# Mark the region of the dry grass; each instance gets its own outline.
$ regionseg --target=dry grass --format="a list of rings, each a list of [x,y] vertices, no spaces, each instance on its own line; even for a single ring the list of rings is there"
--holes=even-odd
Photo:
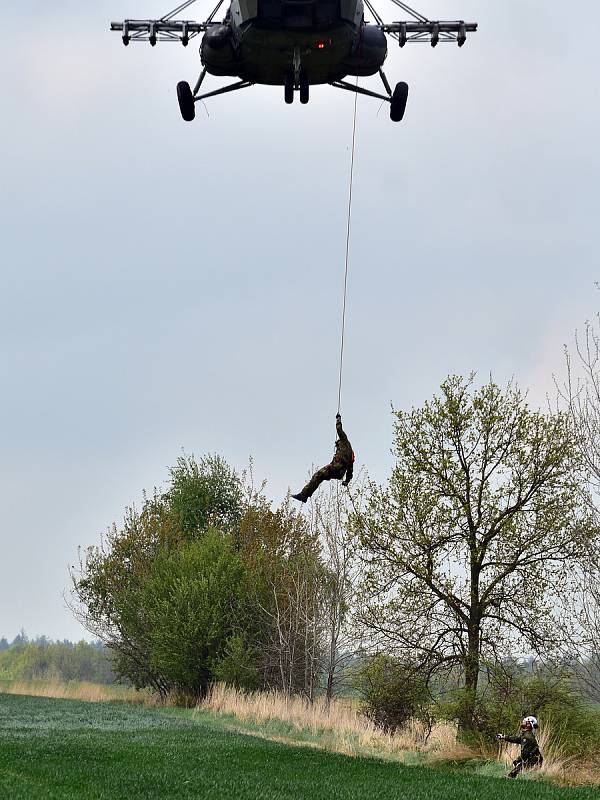
[[[490,751],[475,752],[458,740],[456,726],[448,723],[437,723],[428,738],[423,726],[415,720],[394,736],[386,735],[360,714],[355,704],[340,700],[334,700],[328,710],[320,699],[311,705],[301,698],[289,697],[277,692],[262,692],[246,693],[220,684],[213,687],[207,698],[198,708],[233,717],[243,725],[253,725],[263,729],[258,731],[248,731],[271,739],[306,744],[350,755],[368,755],[411,763],[418,761],[422,763],[456,762],[477,759],[490,762]],[[538,737],[544,760],[543,768],[527,773],[526,778],[550,781],[565,786],[600,785],[600,764],[584,763],[566,754],[556,743],[551,730],[545,728]],[[520,752],[519,745],[502,746],[498,749],[497,760],[509,767]],[[308,733],[313,741],[305,741]]]
[[[57,680],[33,681],[9,681],[0,683],[0,691],[9,694],[76,700],[95,703],[99,702],[120,701],[151,706],[159,705],[156,697],[148,692],[138,691],[134,688],[118,685],[105,685],[86,682],[62,682]]]
[[[415,720],[404,730],[393,736],[384,733],[363,716],[353,704],[335,699],[327,709],[322,699],[311,704],[299,697],[290,697],[278,692],[262,692],[246,693],[220,684],[213,687],[207,698],[198,708],[232,716],[243,723],[272,727],[282,723],[288,728],[287,741],[305,740],[307,734],[318,740],[318,744],[326,749],[350,755],[367,754],[404,761],[409,754],[422,753],[438,760],[446,759],[450,760],[472,758],[475,754],[457,743],[456,727],[447,723],[436,724],[428,738],[423,726]]]

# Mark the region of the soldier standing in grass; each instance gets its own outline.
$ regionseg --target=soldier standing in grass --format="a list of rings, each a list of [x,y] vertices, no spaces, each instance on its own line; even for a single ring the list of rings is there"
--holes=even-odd
[[[528,716],[523,719],[520,726],[521,730],[517,736],[506,736],[502,733],[497,734],[497,739],[503,741],[521,745],[521,754],[513,763],[513,769],[508,776],[510,778],[516,778],[523,769],[530,769],[542,766],[543,760],[535,734],[535,730],[539,727],[537,718],[533,716]]]
[[[354,453],[348,438],[342,427],[340,413],[336,417],[336,424],[337,440],[335,446],[335,454],[332,462],[318,470],[312,477],[308,484],[297,494],[293,494],[292,497],[304,503],[309,499],[323,481],[328,481],[332,479],[343,480],[343,485],[347,487],[353,476]]]

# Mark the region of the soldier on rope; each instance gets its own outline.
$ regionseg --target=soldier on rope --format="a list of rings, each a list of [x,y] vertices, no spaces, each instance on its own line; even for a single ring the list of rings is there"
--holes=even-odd
[[[353,476],[353,465],[355,457],[349,440],[342,427],[340,413],[336,417],[336,424],[337,438],[334,457],[331,462],[317,471],[303,489],[297,494],[293,494],[292,497],[304,503],[309,499],[323,481],[334,479],[339,480],[343,479],[343,485],[347,487]]]

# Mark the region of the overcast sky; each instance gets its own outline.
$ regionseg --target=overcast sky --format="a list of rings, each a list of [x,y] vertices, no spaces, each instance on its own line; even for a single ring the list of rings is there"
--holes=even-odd
[[[0,343],[1,419],[0,634],[12,639],[21,625],[31,635],[78,638],[83,634],[62,599],[79,547],[98,543],[102,531],[148,488],[163,485],[182,448],[196,455],[216,451],[240,469],[252,454],[258,478],[267,478],[274,503],[301,486],[311,466],[330,460],[333,441],[353,96],[327,87],[312,88],[309,106],[283,104],[283,89],[259,87],[208,101],[193,125],[181,122],[173,89],[179,79],[194,82],[199,71],[198,47],[123,45],[108,29],[112,18],[161,16],[170,6],[156,0],[54,1],[17,0],[3,9],[0,211],[1,228]],[[598,98],[600,6],[591,0],[577,3],[578,24],[568,25],[562,5],[540,0],[425,0],[419,8],[431,18],[463,18],[481,23],[464,48],[391,45],[385,69],[391,83],[406,79],[412,88],[405,122],[397,126],[375,99],[359,99],[346,355],[342,411],[360,465],[382,481],[389,471],[392,424],[390,405],[404,409],[427,400],[447,374],[477,372],[503,382],[513,377],[539,403],[562,368],[562,347],[598,308],[598,205],[600,118]],[[399,19],[399,9],[382,0],[377,7],[387,20]],[[207,89],[225,82],[209,77]]]

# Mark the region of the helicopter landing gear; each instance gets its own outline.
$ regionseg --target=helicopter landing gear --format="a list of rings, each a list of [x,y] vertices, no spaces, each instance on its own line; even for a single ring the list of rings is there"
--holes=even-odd
[[[386,92],[385,95],[366,89],[343,80],[332,81],[330,84],[334,87],[375,98],[390,103],[390,117],[392,121],[397,122],[401,121],[405,114],[409,90],[408,84],[402,82],[397,84],[393,92],[389,83],[381,68],[380,67],[379,73]]]
[[[177,95],[181,114],[184,121],[189,122],[193,121],[195,118],[195,100],[189,83],[182,81],[177,84]]]
[[[309,103],[309,93],[310,85],[308,77],[305,71],[302,67],[300,48],[294,48],[293,68],[286,73],[284,79],[284,99],[287,104],[293,103],[295,91],[299,89],[300,101],[303,105]]]
[[[398,122],[402,121],[406,110],[409,88],[405,82],[401,82],[396,85],[390,101],[390,119],[394,122]]]
[[[292,104],[294,99],[294,77],[292,73],[285,74],[284,89],[284,99],[286,104]]]
[[[296,88],[296,82],[293,73],[289,73],[285,75],[284,84],[284,98],[286,104],[292,104],[294,100],[294,95]],[[299,94],[301,103],[306,105],[309,101],[309,90],[310,86],[308,78],[304,72],[301,71],[298,83]]]
[[[308,77],[304,71],[300,72],[299,85],[300,100],[301,104],[307,104],[309,101],[309,82]]]
[[[409,88],[405,82],[401,82],[397,84],[393,92],[383,70],[380,67],[379,72],[383,84],[389,96],[390,106],[390,119],[394,122],[398,122],[402,121],[406,110]]]
[[[243,89],[252,86],[253,82],[242,79],[234,83],[203,94],[199,94],[200,88],[208,71],[204,68],[201,73],[193,91],[187,82],[183,81],[177,84],[177,96],[182,117],[187,122],[193,121],[195,117],[195,104],[208,98]]]

